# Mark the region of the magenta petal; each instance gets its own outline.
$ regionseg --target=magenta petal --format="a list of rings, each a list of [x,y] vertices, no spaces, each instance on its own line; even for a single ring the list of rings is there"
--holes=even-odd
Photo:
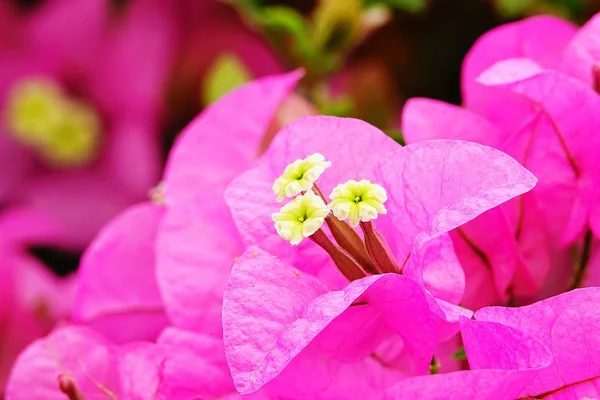
[[[387,188],[389,199],[386,205],[400,255],[399,259],[409,259],[403,273],[418,281],[422,280],[422,260],[427,242],[444,233],[456,228],[492,208],[531,189],[536,184],[536,178],[511,157],[497,150],[474,143],[455,140],[434,140],[409,145],[382,159],[378,172],[379,181]]]
[[[2,240],[23,247],[32,244],[43,244],[60,245],[66,236],[65,230],[60,227],[54,219],[48,215],[27,207],[11,207],[2,211],[0,215],[0,236]]]
[[[12,198],[20,185],[22,185],[34,168],[34,160],[28,150],[18,144],[0,127],[0,159],[6,165],[11,165],[11,168],[4,168],[0,173],[0,201],[5,202]]]
[[[404,107],[402,117],[402,132],[408,144],[434,139],[455,139],[471,141],[497,148],[504,139],[504,132],[498,127],[480,115],[466,109],[439,101],[422,98],[413,98],[408,101]]]
[[[385,399],[396,400],[417,398],[426,400],[449,399],[519,399],[530,383],[550,362],[549,350],[538,341],[516,329],[494,323],[476,321],[462,318],[460,323],[464,343],[471,370],[411,378],[404,380],[386,392]]]
[[[68,318],[73,304],[76,283],[75,276],[64,278],[58,278],[35,258],[25,254],[21,254],[22,249],[12,245],[7,247],[5,243],[0,243],[0,250],[2,281],[0,285],[0,324],[2,328],[0,335],[3,350],[0,356],[0,387],[4,387],[10,369],[15,359],[23,349],[33,341],[47,334],[56,322]]]
[[[91,322],[98,319],[107,319],[108,323],[112,317],[118,318],[119,325],[103,324],[107,328],[100,330],[107,336],[116,338],[121,341],[134,339],[127,335],[136,331],[136,339],[153,339],[162,329],[166,322],[161,298],[156,284],[154,247],[156,234],[164,213],[163,208],[151,203],[145,203],[130,208],[108,224],[99,234],[84,254],[79,271],[79,285],[76,304],[73,316],[76,321]],[[143,332],[133,328],[141,324],[140,318],[144,320]]]
[[[563,55],[563,51],[577,31],[577,27],[570,23],[558,18],[550,16],[537,16],[517,22],[503,25],[488,32],[480,37],[470,50],[464,60],[462,72],[463,95],[466,99],[466,104],[470,102],[469,96],[477,84],[475,80],[483,71],[495,63],[504,59],[525,57],[533,59],[539,64],[547,68],[556,68],[560,63]]]
[[[429,240],[462,225],[487,210],[532,189],[536,182],[536,178],[511,157],[495,149],[474,143],[455,140],[433,140],[409,145],[386,157],[381,163],[378,173],[389,193],[388,212],[404,236],[413,240],[420,234],[419,240]]]
[[[456,255],[453,243],[449,235],[443,234],[429,242],[420,252],[420,256],[423,267],[423,279],[426,289],[437,299],[441,299],[457,305],[462,299],[465,289],[465,275],[464,271],[461,267]]]
[[[119,382],[119,390],[123,398],[138,399],[157,399],[156,394],[159,383],[162,377],[160,367],[166,357],[164,349],[152,343],[144,342],[133,342],[115,349],[115,362],[118,366]]]
[[[167,185],[165,196],[168,204],[174,206],[186,200],[197,197],[196,191],[190,191],[190,187],[199,187],[199,190],[210,190],[213,195],[221,193],[231,180],[255,161],[264,135],[279,106],[292,90],[301,76],[300,71],[291,73],[267,77],[254,81],[231,92],[203,112],[181,133],[170,154],[165,173],[164,179]],[[230,114],[235,109],[235,120]]]
[[[594,389],[600,375],[600,361],[597,356],[597,350],[600,346],[600,337],[596,333],[600,328],[600,317],[597,311],[597,305],[600,300],[600,287],[575,290],[528,306],[517,308],[490,307],[479,310],[474,316],[478,320],[495,322],[518,329],[542,342],[552,353],[552,362],[528,388],[528,395],[535,396],[548,392],[554,392],[556,396],[564,395],[564,398],[581,398],[573,396],[598,395],[598,390]]]
[[[157,242],[157,277],[168,315],[176,326],[220,334],[222,328],[220,320],[222,295],[230,268],[235,258],[244,251],[223,196],[224,189],[234,177],[250,166],[257,156],[261,141],[280,104],[291,91],[301,75],[298,71],[284,75],[268,77],[248,84],[230,93],[198,116],[180,136],[171,153],[165,174],[165,199],[167,210]],[[234,119],[231,110],[236,110]]]
[[[65,400],[65,395],[59,391],[58,378],[62,373],[73,377],[80,391],[91,398],[105,396],[100,384],[115,394],[118,383],[118,377],[111,360],[111,353],[108,342],[91,330],[78,327],[67,327],[58,329],[47,337],[34,342],[20,355],[13,367],[6,390],[6,397],[10,400],[28,400],[32,399]]]
[[[495,399],[517,399],[537,372],[533,372],[529,370],[521,371],[477,370],[475,371],[460,371],[444,374],[425,376],[420,376],[404,380],[388,390],[382,398],[386,400],[412,400],[416,399],[427,400],[456,399],[482,400]]]
[[[518,329],[498,323],[461,318],[460,327],[466,354],[471,369],[490,369],[513,370],[536,368],[543,369],[551,364],[551,355],[549,349],[534,337],[529,335]]]
[[[46,174],[35,179],[30,180],[24,190],[22,197],[34,209],[40,212],[45,213],[55,219],[70,236],[65,239],[65,245],[82,248],[88,244],[107,221],[114,217],[131,203],[133,199],[129,193],[125,193],[100,171],[84,171],[86,172],[60,173]]]
[[[600,34],[600,15],[596,15],[585,24],[577,33],[573,38],[564,51],[563,62],[559,69],[566,73],[581,80],[590,86],[593,86],[594,80],[592,72],[592,68],[600,61],[600,50],[598,47],[598,37]]]
[[[108,20],[109,9],[107,3],[102,0],[91,0],[76,2],[65,0],[54,0],[45,3],[34,11],[35,12],[28,21],[27,35],[33,50],[39,59],[48,62],[58,61],[62,63],[59,67],[78,69],[87,68],[97,61],[97,57]]]
[[[521,135],[526,141],[516,136],[504,149],[512,154],[518,153],[518,157],[540,180],[536,191],[541,211],[554,226],[549,228],[557,235],[562,243],[572,242],[577,235],[581,233],[589,215],[593,192],[593,187],[597,178],[598,150],[600,143],[600,117],[596,111],[600,106],[600,99],[593,89],[570,77],[554,71],[547,71],[531,74],[527,72],[523,73],[521,60],[508,60],[493,66],[479,79],[486,84],[506,88],[527,99],[537,106],[537,111],[532,112],[531,119],[534,123],[530,135]]]
[[[161,367],[161,380],[159,393],[166,399],[194,399],[207,397],[211,398],[223,396],[235,392],[233,384],[225,358],[225,354],[222,339],[194,333],[174,328],[167,328],[160,336],[156,343],[165,350],[168,355]]]
[[[100,56],[94,65],[96,73],[90,83],[97,101],[102,107],[113,115],[118,115],[123,118],[154,117],[159,111],[175,50],[175,23],[170,3],[155,0],[142,0],[127,3],[124,12],[111,26],[112,30],[106,32]]]
[[[160,178],[162,165],[159,145],[160,143],[156,120],[148,118],[142,121],[121,119],[112,126],[107,139],[105,154],[102,159],[102,168],[106,175],[113,177],[113,181],[120,185],[121,190],[131,194],[132,199],[139,201],[145,197],[149,189],[156,185]]]
[[[378,160],[384,155],[400,147],[395,142],[378,129],[359,119],[318,116],[299,119],[285,126],[275,138],[270,148],[261,159],[257,167],[242,174],[231,183],[226,192],[226,198],[238,229],[246,245],[256,245],[285,261],[298,266],[303,271],[315,274],[330,274],[329,282],[339,282],[339,273],[334,274],[330,272],[331,263],[326,253],[308,240],[293,249],[280,238],[273,227],[271,215],[279,210],[283,204],[277,202],[271,188],[276,178],[281,175],[286,166],[296,160],[318,152],[333,164],[318,180],[318,186],[326,197],[333,187],[350,179],[375,179],[374,171]]]
[[[419,372],[426,371],[438,339],[438,326],[444,313],[439,308],[434,312],[435,300],[413,281],[398,274],[375,275],[352,282],[341,291],[331,291],[312,276],[298,271],[257,248],[250,248],[234,266],[224,297],[223,312],[224,339],[227,357],[236,387],[241,394],[255,391],[275,377],[312,342],[319,350],[318,354],[345,362],[360,360],[374,353],[381,341],[393,335],[400,335],[413,369]]]

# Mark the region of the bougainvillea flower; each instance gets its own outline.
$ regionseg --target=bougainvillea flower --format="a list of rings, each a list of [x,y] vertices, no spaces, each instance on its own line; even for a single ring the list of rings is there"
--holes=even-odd
[[[487,85],[506,89],[527,99],[536,110],[531,113],[531,138],[527,144],[527,135],[515,133],[512,147],[525,152],[520,160],[539,178],[540,183],[536,188],[537,202],[551,232],[560,239],[559,244],[570,243],[582,233],[589,219],[598,176],[597,170],[599,155],[600,136],[598,132],[600,121],[596,111],[600,105],[600,99],[593,89],[572,78],[554,71],[545,71],[532,61],[514,59],[495,64],[480,76],[479,81]]]
[[[519,100],[494,87],[489,87],[489,82],[477,82],[480,75],[499,61],[517,58],[527,58],[544,69],[553,69],[574,77],[593,89],[598,90],[598,64],[600,57],[596,43],[600,34],[600,15],[597,15],[577,31],[575,27],[569,23],[553,17],[535,17],[499,27],[482,36],[473,47],[465,59],[462,77],[462,89],[466,107],[487,116],[495,122],[505,126],[512,121],[515,129],[520,125],[519,120],[530,111],[525,110],[517,111],[517,107],[507,107],[508,104],[514,103]],[[508,86],[526,97],[532,99],[531,83],[518,84],[516,76],[506,79],[506,71],[498,71],[505,75],[498,83],[502,86]],[[567,153],[573,150],[572,161],[580,169],[581,160],[576,157],[579,149],[573,148],[566,138]],[[566,92],[573,97],[565,104],[572,104],[578,97],[576,90],[570,89]],[[593,230],[600,231],[597,227],[597,219],[592,218],[590,225]],[[560,135],[567,137],[568,133],[557,123]],[[589,120],[573,117],[575,121],[580,121],[585,125]],[[552,111],[544,107],[547,112],[552,116]],[[519,91],[518,86],[525,90]],[[567,239],[570,232],[566,232]]]
[[[146,203],[132,207],[121,214],[107,225],[99,234],[84,254],[78,273],[79,282],[75,305],[72,315],[74,321],[87,323],[106,336],[118,342],[124,342],[136,339],[154,340],[167,323],[155,276],[155,238],[164,213],[163,208],[153,203]]]
[[[576,26],[559,18],[550,16],[536,16],[512,23],[506,24],[489,31],[479,38],[466,56],[463,64],[461,81],[464,105],[468,108],[477,107],[477,103],[483,96],[487,97],[490,92],[477,82],[478,76],[495,63],[509,58],[530,58],[545,68],[558,68],[561,64],[565,48],[577,32]]]
[[[586,288],[572,291],[528,306],[518,308],[488,307],[475,312],[475,319],[482,321],[490,321],[517,329],[538,340],[550,350],[553,361],[527,386],[527,395],[534,398],[597,398],[600,394],[598,387],[600,376],[600,363],[597,356],[600,345],[600,338],[596,333],[600,328],[600,319],[597,309],[600,293],[600,288]]]
[[[68,317],[74,296],[75,282],[73,277],[60,278],[56,276],[28,251],[35,246],[58,246],[64,239],[64,233],[56,224],[45,216],[22,208],[12,208],[4,211],[0,217],[0,272],[2,276],[0,284],[0,346],[2,350],[0,360],[0,397],[11,365],[18,353],[33,340],[46,335],[57,321]]]
[[[532,337],[516,329],[496,323],[476,321],[462,318],[460,324],[462,338],[470,369],[451,373],[414,377],[402,381],[386,391],[384,398],[390,400],[414,399],[433,400],[449,398],[488,399],[520,399],[532,381],[541,374],[551,363],[550,351],[540,342]]]
[[[168,73],[173,45],[173,22],[162,2],[150,0],[133,2],[114,20],[107,2],[93,0],[74,5],[64,1],[54,0],[40,5],[15,21],[12,36],[20,39],[3,46],[0,64],[0,154],[3,160],[14,161],[14,168],[3,169],[0,175],[0,195],[3,202],[24,202],[58,220],[71,235],[66,238],[71,246],[82,247],[93,237],[102,224],[128,205],[141,199],[158,178],[159,168],[158,131],[161,95]]]
[[[569,249],[562,249],[577,242],[586,228],[594,219],[594,196],[599,176],[597,172],[600,119],[595,111],[600,105],[600,99],[593,89],[577,80],[554,70],[545,70],[530,59],[509,59],[497,63],[485,70],[475,83],[498,91],[477,99],[477,105],[485,105],[480,114],[436,101],[424,99],[414,99],[408,102],[403,115],[403,131],[408,143],[435,138],[445,138],[471,140],[497,148],[514,157],[534,173],[540,181],[535,190],[510,203],[490,212],[452,235],[464,266],[471,291],[466,297],[468,306],[478,307],[486,304],[505,303],[511,298],[532,295],[540,289],[550,271]],[[465,62],[465,70],[476,69],[473,64],[482,51],[478,44],[473,51],[475,55]],[[505,96],[502,109],[507,112],[498,114],[490,102],[495,102],[498,96]],[[553,295],[568,287],[553,288]],[[489,289],[481,291],[479,286],[483,283]]]
[[[231,266],[235,258],[243,254],[244,248],[223,196],[225,188],[234,177],[250,167],[272,138],[266,133],[274,131],[272,123],[280,106],[288,96],[300,77],[300,73],[294,72],[288,74],[263,78],[248,84],[232,92],[208,108],[182,132],[170,155],[164,175],[163,201],[166,209],[162,224],[157,237],[157,279],[169,320],[177,327],[220,336],[222,295]],[[274,126],[285,124],[297,115],[285,106],[285,114]],[[235,120],[231,117],[233,109],[235,114]]]
[[[494,149],[469,142],[443,140],[426,142],[401,148],[379,130],[359,120],[328,117],[306,117],[290,124],[279,133],[257,166],[236,178],[227,189],[226,198],[244,242],[251,247],[234,265],[225,294],[223,309],[224,338],[228,360],[237,389],[243,394],[252,392],[263,386],[272,393],[292,387],[301,395],[347,398],[359,394],[372,398],[402,376],[427,371],[437,344],[448,340],[456,333],[458,316],[470,312],[451,305],[460,302],[465,281],[447,232],[507,200],[533,188],[536,179],[512,158]],[[331,194],[333,215],[345,219],[357,214],[365,241],[337,223],[328,224],[341,248],[334,244],[322,229],[303,232],[305,240],[293,248],[282,238],[289,239],[278,226],[274,230],[271,215],[281,208],[271,186],[288,165],[315,153],[322,154],[331,165],[322,173],[313,189],[322,196],[338,186]],[[314,224],[313,211],[323,207],[311,201],[309,209],[301,202],[289,212],[299,213],[298,222]],[[300,385],[291,382],[300,372],[312,376]],[[373,375],[349,378],[355,370],[371,370]],[[356,241],[366,245],[366,256],[353,246]],[[390,345],[393,351],[378,352],[379,346]],[[312,196],[309,191],[299,196]],[[304,168],[310,171],[310,161]]]
[[[200,210],[209,203],[196,201],[201,192],[211,189],[214,195],[210,200],[214,205],[211,211],[219,211],[223,216],[226,206],[223,199],[219,200],[218,185],[225,186],[237,169],[231,162],[234,153],[241,170],[252,162],[252,152],[258,152],[271,131],[306,109],[297,98],[283,99],[289,94],[300,75],[294,73],[257,81],[232,93],[210,107],[182,134],[169,159],[169,167],[162,182],[153,192],[153,201],[135,206],[124,212],[105,227],[85,253],[80,267],[77,305],[73,313],[74,321],[89,323],[108,337],[119,342],[135,339],[153,339],[165,324],[161,293],[166,301],[167,309],[174,315],[173,322],[179,325],[178,313],[208,314],[206,324],[198,325],[200,332],[220,332],[220,308],[222,287],[198,284],[189,279],[206,279],[204,268],[213,268],[218,279],[225,281],[229,270],[229,265],[206,264],[202,251],[211,251],[211,247],[189,248],[196,261],[182,264],[178,256],[184,233],[191,229],[195,231],[205,225],[205,219],[190,220],[186,213],[196,207]],[[157,272],[161,286],[160,294],[156,281],[155,241],[160,232],[162,240],[180,244],[158,253],[167,260],[160,265]],[[224,234],[235,234],[228,219],[219,220],[207,213],[206,217],[215,223],[213,228],[226,230]],[[203,288],[214,304],[207,300],[203,308],[188,305],[203,293]],[[239,110],[237,121],[221,119],[234,103]],[[221,140],[226,140],[229,146],[210,147]],[[209,149],[222,148],[224,153],[220,157]],[[254,150],[249,147],[249,136],[254,136]],[[238,153],[248,152],[248,159],[244,162]],[[244,252],[242,248],[232,253],[231,258]],[[179,275],[193,274],[179,281]],[[211,236],[204,239],[209,243],[216,238]],[[207,152],[206,156],[198,157],[201,151]],[[185,182],[193,182],[194,186],[185,186]],[[123,330],[123,324],[131,327]],[[140,324],[141,317],[146,323]]]

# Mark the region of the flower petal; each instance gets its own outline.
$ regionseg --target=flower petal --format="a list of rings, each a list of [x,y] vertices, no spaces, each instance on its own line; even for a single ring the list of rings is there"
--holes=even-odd
[[[137,339],[154,339],[166,323],[161,297],[156,283],[154,246],[157,230],[165,212],[162,208],[151,203],[143,203],[128,209],[108,224],[99,234],[83,256],[79,272],[79,286],[73,316],[74,320],[84,322],[93,322],[97,319],[108,318],[100,326],[96,323],[95,327],[109,337],[113,337],[119,341],[132,340],[129,334],[135,332]],[[110,324],[110,317],[119,317],[119,325]],[[145,320],[142,331],[133,328],[140,324],[140,317]]]
[[[158,345],[165,349],[168,355],[161,367],[161,381],[159,395],[163,395],[167,399],[181,399],[210,397],[210,398],[223,396],[235,392],[230,373],[225,358],[223,343],[220,338],[194,333],[174,328],[167,328],[160,336],[157,341]]]
[[[124,12],[105,34],[101,49],[97,52],[93,70],[94,78],[89,82],[96,101],[101,108],[112,115],[116,115],[122,118],[153,118],[158,114],[174,55],[176,28],[170,4],[155,0],[142,0],[129,3],[125,6]]]
[[[389,400],[412,399],[416,398],[430,400],[450,398],[464,399],[512,399],[519,398],[532,380],[547,366],[550,360],[548,349],[535,340],[516,329],[512,329],[498,324],[476,321],[464,318],[460,322],[465,348],[472,370],[410,378],[402,381],[387,391],[384,398]],[[471,365],[471,360],[478,367]],[[486,369],[480,367],[485,365]]]
[[[6,389],[6,398],[12,400],[28,399],[35,398],[53,400],[64,400],[65,395],[59,391],[57,378],[62,374],[68,374],[73,377],[80,391],[88,396],[105,396],[104,387],[116,394],[118,386],[118,376],[111,359],[111,352],[108,342],[93,331],[82,327],[59,328],[47,337],[34,342],[20,355],[13,367]]]
[[[555,68],[560,64],[565,48],[576,33],[577,27],[570,23],[559,18],[551,16],[538,16],[501,26],[489,31],[480,37],[469,51],[463,63],[462,74],[462,90],[467,106],[471,103],[471,95],[478,90],[475,80],[481,73],[495,63],[504,59],[525,57],[533,59],[537,63],[547,68]]]
[[[493,307],[484,308],[476,312],[475,316],[477,320],[494,322],[518,329],[542,342],[552,352],[552,362],[528,388],[528,394],[533,397],[548,392],[568,396],[569,393],[581,396],[593,394],[597,397],[598,391],[594,389],[600,376],[600,362],[597,356],[597,350],[600,346],[600,338],[596,333],[600,328],[600,318],[596,308],[600,297],[600,288],[587,288],[574,290],[525,307],[515,308]]]
[[[584,82],[589,86],[593,86],[594,80],[592,72],[592,68],[600,59],[600,51],[597,44],[600,33],[600,15],[597,15],[592,18],[582,27],[577,32],[568,45],[564,50],[563,61],[560,70]]]
[[[469,142],[454,140],[434,140],[409,145],[383,158],[378,169],[379,180],[388,190],[389,199],[387,203],[391,229],[395,230],[396,245],[400,261],[409,258],[404,273],[418,281],[422,281],[421,260],[427,242],[466,223],[486,211],[531,189],[536,184],[536,178],[511,157],[495,149]]]
[[[327,254],[313,243],[306,241],[293,249],[278,236],[270,216],[281,208],[281,204],[277,202],[271,188],[275,180],[284,170],[287,165],[298,159],[302,159],[313,153],[320,153],[333,164],[318,180],[318,188],[327,196],[336,185],[351,180],[374,179],[374,167],[381,156],[400,147],[378,129],[358,119],[319,116],[303,118],[289,124],[280,131],[269,149],[260,160],[257,167],[242,174],[231,183],[226,192],[226,198],[238,229],[246,245],[256,245],[287,262],[299,266],[303,271],[315,274],[326,274],[331,283],[340,283],[340,275],[332,266]]]
[[[524,72],[522,60],[508,60],[494,65],[480,77],[480,81],[486,84],[507,89],[527,100],[537,107],[530,114],[531,127],[528,135],[515,135],[502,149],[518,159],[540,179],[536,191],[540,208],[550,228],[561,244],[568,244],[581,233],[589,215],[593,193],[593,187],[597,178],[598,150],[600,146],[600,117],[596,111],[600,106],[600,99],[593,89],[570,77],[554,71]]]
[[[264,135],[280,104],[290,92],[300,77],[300,73],[295,72],[254,81],[232,92],[213,105],[196,118],[180,136],[171,153],[165,173],[165,190],[164,194],[167,210],[157,241],[157,278],[168,316],[176,326],[219,334],[221,330],[221,309],[222,295],[230,268],[235,258],[244,251],[223,195],[224,189],[235,176],[250,166],[257,156]],[[236,118],[231,117],[234,109]]]
[[[469,110],[439,101],[422,98],[412,98],[405,104],[402,116],[402,131],[407,143],[414,143],[426,140],[437,139],[456,139],[470,141],[497,148],[504,139],[504,132],[498,127],[485,118]]]
[[[251,247],[234,266],[224,297],[223,312],[224,339],[227,358],[236,387],[241,394],[255,391],[281,373],[298,355],[306,357],[305,348],[313,346],[306,351],[336,363],[354,362],[368,358],[384,340],[395,334],[401,337],[412,368],[419,373],[427,369],[438,340],[439,326],[444,324],[442,309],[433,310],[436,306],[435,300],[413,281],[398,274],[375,275],[352,282],[341,291],[328,291],[328,287],[312,276],[298,271],[257,248]]]

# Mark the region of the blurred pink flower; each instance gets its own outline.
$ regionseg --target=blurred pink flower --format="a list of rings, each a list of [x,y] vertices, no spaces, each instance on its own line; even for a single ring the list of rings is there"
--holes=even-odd
[[[153,193],[153,201],[133,206],[111,221],[99,234],[84,254],[78,276],[78,288],[72,317],[74,322],[87,327],[58,328],[52,335],[29,346],[14,367],[7,399],[18,399],[31,394],[22,392],[23,381],[32,380],[44,398],[63,398],[56,379],[61,373],[71,377],[83,395],[94,396],[103,385],[113,393],[125,396],[140,395],[123,386],[127,382],[141,381],[133,390],[156,393],[158,398],[170,399],[203,396],[237,398],[225,357],[221,332],[221,314],[222,294],[231,263],[216,264],[205,258],[205,254],[221,255],[211,240],[220,239],[214,232],[231,228],[231,239],[238,235],[227,211],[222,191],[232,177],[251,165],[282,125],[298,116],[313,112],[309,105],[291,92],[301,74],[295,73],[264,78],[231,93],[201,114],[180,137],[169,159],[169,166],[163,182]],[[113,355],[125,352],[127,358],[134,357],[139,347],[143,350],[146,378],[137,375],[137,368],[121,365],[122,359]],[[210,235],[182,236],[184,227],[200,233],[209,223],[214,225]],[[161,248],[156,239],[160,237],[178,246]],[[79,353],[80,346],[90,346],[90,356]],[[238,250],[232,248],[230,259],[243,253],[241,244]],[[212,275],[221,285],[204,283]],[[204,322],[200,324],[184,317],[190,314]],[[155,345],[135,343],[139,340],[157,341]],[[181,245],[187,244],[188,253],[181,253]],[[235,119],[229,117],[232,109],[237,110]],[[165,264],[156,256],[168,257]],[[204,206],[215,205],[204,213]],[[53,345],[56,351],[48,352]],[[106,371],[108,364],[113,372]],[[159,383],[153,377],[160,376]]]
[[[161,378],[159,366],[164,360],[166,351],[150,343],[139,342],[116,346],[94,331],[85,327],[66,326],[55,329],[48,337],[35,341],[19,357],[12,371],[6,394],[6,400],[33,399],[62,400],[67,399],[124,398],[148,399],[155,395]]]
[[[255,167],[234,179],[226,191],[226,199],[244,244],[251,247],[234,265],[225,293],[223,308],[223,324],[226,353],[238,391],[243,394],[254,392],[264,385],[268,393],[275,396],[286,393],[313,398],[375,398],[395,380],[427,371],[437,345],[451,338],[458,331],[458,315],[470,315],[469,311],[455,306],[461,299],[464,288],[464,277],[447,233],[484,212],[532,188],[536,179],[512,158],[494,149],[472,143],[444,140],[425,142],[401,148],[381,131],[360,120],[329,117],[307,117],[288,124],[276,137],[271,146]],[[319,190],[327,194],[335,185],[351,179],[370,179],[388,190],[387,215],[377,218],[376,225],[396,259],[404,261],[401,274],[377,274],[348,282],[321,248],[309,240],[291,248],[274,230],[271,215],[280,208],[270,186],[288,164],[316,152],[322,154],[333,164],[319,179]],[[297,382],[296,376],[310,377]]]
[[[57,246],[64,240],[64,232],[45,216],[22,208],[13,208],[4,211],[0,216],[0,288],[0,398],[2,393],[8,373],[16,356],[33,340],[47,334],[58,320],[68,318],[75,291],[75,281],[73,277],[65,279],[58,278],[44,265],[27,251],[33,246]]]
[[[154,399],[161,400],[211,398],[236,399],[241,397],[234,392],[233,384],[223,353],[222,340],[211,336],[187,332],[170,327],[162,332],[156,343],[137,341],[117,345],[91,329],[79,326],[63,326],[57,328],[48,336],[33,343],[20,355],[13,368],[6,393],[6,400],[45,399],[49,400],[118,398],[131,399]],[[249,397],[255,399],[267,399],[259,395]]]
[[[66,230],[65,243],[73,247],[83,247],[104,223],[128,205],[143,198],[149,188],[157,182],[160,164],[158,128],[161,111],[162,95],[173,56],[175,33],[172,18],[164,2],[153,0],[138,0],[130,3],[119,17],[110,14],[109,5],[105,0],[77,1],[54,0],[45,2],[26,14],[12,13],[11,29],[0,43],[0,109],[3,113],[0,128],[0,158],[12,168],[4,168],[0,174],[0,201],[27,205],[56,219]],[[60,128],[50,129],[64,111],[55,107],[63,102],[69,118],[62,117]]]

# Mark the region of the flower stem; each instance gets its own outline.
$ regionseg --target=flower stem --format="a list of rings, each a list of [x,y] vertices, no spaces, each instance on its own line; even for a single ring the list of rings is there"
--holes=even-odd
[[[334,238],[341,248],[348,252],[361,266],[363,270],[371,274],[375,274],[376,270],[370,260],[364,245],[359,235],[345,222],[339,220],[331,215],[329,215],[325,220]],[[328,201],[315,183],[313,186],[313,191],[323,199],[327,204]]]
[[[343,249],[332,242],[327,236],[321,228],[309,238],[325,250],[330,256],[338,268],[346,278],[352,281],[366,277],[366,273],[362,269],[356,260],[355,260]]]
[[[371,221],[359,223],[364,234],[365,244],[366,249],[375,267],[379,273],[401,273],[401,270],[392,253],[382,236],[375,228]]]

